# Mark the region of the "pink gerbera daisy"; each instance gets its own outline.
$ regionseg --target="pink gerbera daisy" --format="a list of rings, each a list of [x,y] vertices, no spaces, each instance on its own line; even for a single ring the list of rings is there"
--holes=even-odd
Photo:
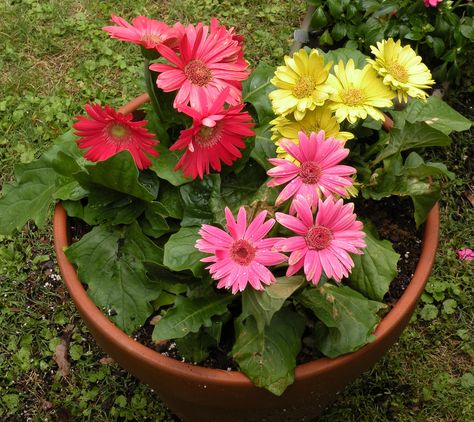
[[[236,222],[231,212],[226,206],[225,213],[227,231],[208,225],[203,225],[199,232],[202,238],[196,242],[196,248],[203,252],[213,254],[200,260],[204,262],[213,262],[207,268],[214,280],[219,280],[218,288],[232,289],[233,294],[244,290],[249,282],[255,290],[264,290],[262,283],[267,285],[275,282],[275,276],[265,267],[280,264],[286,260],[286,256],[272,249],[274,244],[282,238],[264,238],[274,225],[275,220],[271,219],[264,223],[267,212],[262,210],[247,227],[245,207],[240,207]]]
[[[280,141],[280,146],[292,157],[297,160],[299,164],[285,159],[277,158],[268,159],[275,166],[266,173],[274,178],[268,182],[268,186],[272,187],[288,183],[277,198],[275,205],[278,206],[288,199],[298,194],[303,195],[314,208],[320,196],[326,197],[334,193],[345,196],[346,192],[345,187],[352,185],[352,180],[349,176],[355,173],[356,169],[352,167],[338,164],[349,155],[349,149],[345,149],[342,142],[331,137],[326,139],[323,130],[317,134],[312,132],[309,137],[302,131],[298,133],[299,141],[299,146],[286,138]]]
[[[77,122],[72,125],[76,130],[75,134],[81,138],[76,141],[79,148],[90,148],[84,155],[85,158],[93,162],[106,160],[120,151],[127,150],[131,153],[134,161],[139,169],[144,169],[150,166],[151,162],[146,154],[156,157],[160,154],[154,148],[159,142],[154,139],[154,135],[150,133],[143,127],[147,124],[147,121],[132,121],[132,113],[125,115],[106,105],[103,109],[99,104],[86,105],[85,109],[90,118],[82,116],[76,116]]]
[[[132,25],[120,17],[113,15],[111,21],[119,26],[109,26],[101,28],[110,33],[112,38],[134,43],[142,45],[145,49],[156,49],[157,46],[164,44],[169,46],[173,46],[177,44],[179,35],[177,31],[162,22],[142,16],[138,16],[132,20]]]
[[[195,179],[198,175],[201,179],[210,172],[210,167],[220,172],[221,168],[221,161],[228,165],[241,156],[239,149],[245,148],[244,138],[255,134],[251,129],[253,125],[251,116],[246,112],[242,112],[243,104],[224,108],[224,104],[228,96],[229,89],[227,87],[209,107],[203,92],[199,93],[200,104],[198,110],[185,106],[180,106],[179,110],[193,118],[193,126],[189,129],[183,130],[176,143],[171,146],[170,150],[187,149],[176,166],[176,169],[181,168],[185,176]]]
[[[276,219],[281,224],[298,235],[279,241],[274,247],[282,252],[291,251],[287,276],[293,275],[304,266],[304,272],[307,279],[316,285],[319,281],[323,271],[328,278],[333,278],[339,282],[344,277],[348,277],[350,271],[354,265],[353,261],[348,252],[356,254],[362,254],[360,248],[364,248],[366,244],[363,239],[366,235],[362,230],[363,224],[356,220],[356,216],[353,212],[354,207],[352,203],[344,205],[342,199],[335,202],[332,197],[328,197],[324,202],[319,198],[318,211],[314,223],[310,204],[301,194],[293,201],[297,217],[281,213],[276,213]]]
[[[229,86],[229,96],[226,102],[233,105],[241,103],[241,95],[240,82],[248,77],[249,73],[246,62],[238,59],[241,48],[238,41],[222,26],[209,33],[209,27],[200,23],[195,27],[191,25],[186,26],[179,48],[179,54],[165,45],[161,45],[156,48],[162,56],[172,64],[157,63],[150,66],[150,70],[160,73],[157,78],[157,86],[166,92],[179,90],[175,98],[174,107],[190,103],[193,108],[199,107],[199,92],[203,92],[209,104],[213,102],[225,88]]]
[[[423,0],[425,7],[437,7],[438,4],[442,2],[442,0]]]

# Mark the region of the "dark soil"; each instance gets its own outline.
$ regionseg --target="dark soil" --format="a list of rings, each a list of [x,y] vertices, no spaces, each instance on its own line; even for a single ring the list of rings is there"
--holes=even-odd
[[[413,218],[413,206],[411,200],[394,197],[375,202],[374,201],[358,200],[356,205],[357,214],[364,218],[370,219],[379,233],[381,239],[386,239],[391,241],[395,250],[400,256],[398,275],[391,283],[389,292],[385,296],[384,301],[390,309],[402,295],[409,283],[414,273],[421,251],[421,230],[417,230]],[[228,370],[237,370],[237,366],[228,355],[232,346],[232,335],[217,348],[211,349],[209,357],[205,361],[199,362],[199,366]],[[158,344],[153,343],[151,336],[153,329],[152,325],[148,324],[135,335],[136,340],[165,355],[181,361],[186,361],[179,353],[175,342],[171,341]],[[301,364],[323,357],[313,346],[312,327],[308,327],[303,336],[302,349],[297,358],[297,363]],[[231,323],[228,328],[232,331]]]

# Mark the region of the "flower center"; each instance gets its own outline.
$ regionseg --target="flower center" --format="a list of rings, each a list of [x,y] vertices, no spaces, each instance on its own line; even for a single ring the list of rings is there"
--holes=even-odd
[[[293,89],[293,94],[296,98],[301,99],[310,96],[314,90],[315,87],[315,83],[312,77],[304,75],[303,77],[302,75]]]
[[[198,60],[192,60],[184,67],[184,72],[188,80],[194,85],[203,86],[209,83],[212,79],[212,75],[211,71],[202,61]]]
[[[221,140],[222,136],[221,124],[217,123],[216,126],[212,127],[203,126],[200,130],[195,136],[195,140],[196,144],[203,148],[210,148],[216,145]]]
[[[364,97],[362,90],[355,88],[349,88],[342,94],[343,103],[350,106],[360,105],[363,101]]]
[[[398,63],[391,63],[387,68],[388,72],[400,82],[404,83],[408,82],[409,76],[407,71],[405,67],[402,65]]]
[[[248,266],[253,260],[255,256],[256,248],[251,245],[248,241],[243,239],[240,239],[235,241],[232,245],[230,249],[230,254],[232,259],[236,262],[241,265]]]
[[[113,143],[120,143],[118,144],[125,143],[127,140],[130,132],[129,128],[119,123],[110,123],[106,128],[106,130]]]
[[[317,250],[321,250],[327,248],[330,244],[333,237],[332,233],[328,228],[319,225],[315,225],[310,228],[305,236],[305,240],[307,245],[309,249]]]
[[[160,45],[163,41],[162,37],[160,35],[156,34],[155,34],[146,33],[141,36],[141,41],[150,44],[154,46]]]
[[[302,162],[299,172],[299,176],[302,180],[303,183],[313,185],[317,183],[320,179],[322,170],[320,165],[314,161]]]

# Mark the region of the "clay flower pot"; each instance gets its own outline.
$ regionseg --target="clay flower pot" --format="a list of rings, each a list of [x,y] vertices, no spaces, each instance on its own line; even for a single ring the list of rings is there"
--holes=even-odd
[[[67,216],[62,204],[57,204],[54,216],[54,238],[56,254],[63,279],[80,314],[99,345],[122,367],[153,388],[168,407],[184,421],[200,422],[223,421],[275,421],[308,420],[320,414],[335,398],[337,393],[361,374],[373,366],[397,340],[409,321],[419,298],[423,291],[434,263],[439,234],[439,209],[438,204],[432,209],[425,224],[421,255],[411,282],[392,310],[382,319],[375,332],[375,340],[355,352],[334,359],[324,358],[297,366],[295,373],[295,383],[287,388],[283,395],[278,397],[263,389],[254,386],[248,378],[240,372],[206,368],[184,363],[162,355],[132,339],[113,324],[95,305],[88,296],[73,266],[67,259],[63,251],[69,244],[69,236]],[[120,111],[130,113],[149,99],[145,94],[127,104]]]

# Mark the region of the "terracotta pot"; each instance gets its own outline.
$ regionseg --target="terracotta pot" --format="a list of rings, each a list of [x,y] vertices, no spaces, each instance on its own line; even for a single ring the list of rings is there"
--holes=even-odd
[[[254,386],[246,376],[239,372],[205,368],[184,363],[162,355],[135,341],[114,325],[92,302],[78,278],[75,270],[62,251],[69,245],[68,222],[64,208],[58,203],[54,216],[54,238],[56,254],[63,279],[80,314],[99,345],[122,367],[154,389],[169,408],[184,421],[200,422],[223,421],[302,421],[311,419],[320,414],[335,398],[337,393],[377,362],[397,340],[409,321],[419,298],[423,291],[434,263],[439,234],[439,209],[438,204],[431,210],[425,225],[421,255],[411,282],[392,310],[382,319],[375,332],[376,339],[356,352],[333,359],[325,358],[297,366],[295,373],[295,383],[289,387],[281,397],[277,397],[265,390]],[[149,99],[146,94],[123,106],[121,112],[130,112]]]

